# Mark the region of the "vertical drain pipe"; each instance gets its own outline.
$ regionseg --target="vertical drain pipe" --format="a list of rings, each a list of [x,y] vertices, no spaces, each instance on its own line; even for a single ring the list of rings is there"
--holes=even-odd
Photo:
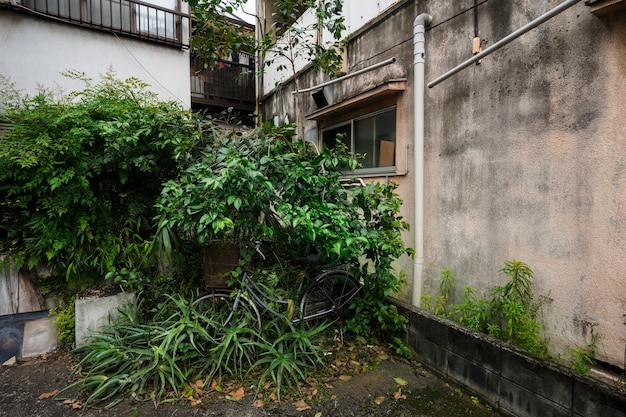
[[[414,51],[414,171],[414,246],[415,250],[412,289],[412,303],[415,307],[420,305],[424,256],[423,244],[424,234],[424,104],[425,82],[424,71],[425,61],[425,27],[432,22],[432,16],[422,13],[415,18],[413,25]]]

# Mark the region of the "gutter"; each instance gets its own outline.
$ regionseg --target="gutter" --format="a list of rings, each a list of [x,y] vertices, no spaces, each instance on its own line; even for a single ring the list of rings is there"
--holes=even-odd
[[[425,65],[425,27],[432,22],[432,16],[424,13],[416,17],[413,24],[414,52],[414,171],[414,247],[415,251],[413,271],[412,294],[412,304],[418,308],[421,300],[424,255],[423,245],[424,235],[424,123]]]

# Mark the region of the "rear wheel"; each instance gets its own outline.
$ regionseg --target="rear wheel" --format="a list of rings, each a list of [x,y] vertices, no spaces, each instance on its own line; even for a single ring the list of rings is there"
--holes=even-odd
[[[312,319],[332,314],[340,315],[344,307],[359,293],[361,286],[359,282],[355,279],[353,275],[345,271],[338,270],[334,270],[323,273],[316,278],[313,284],[302,298],[301,307],[302,320]]]

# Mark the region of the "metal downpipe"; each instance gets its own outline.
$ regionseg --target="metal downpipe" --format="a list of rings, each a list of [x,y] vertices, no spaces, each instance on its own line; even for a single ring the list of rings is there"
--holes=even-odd
[[[432,22],[432,16],[424,13],[417,16],[413,24],[414,52],[414,171],[414,246],[415,251],[413,271],[412,294],[412,302],[413,306],[419,306],[421,298],[421,292],[424,257],[423,249],[424,229],[424,125],[425,63],[425,27]]]

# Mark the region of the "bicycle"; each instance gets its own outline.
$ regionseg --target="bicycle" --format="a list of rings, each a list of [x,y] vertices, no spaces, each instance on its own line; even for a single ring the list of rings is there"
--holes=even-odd
[[[256,323],[251,323],[255,330],[260,331],[262,322],[259,307],[274,316],[281,317],[294,323],[316,319],[332,315],[340,315],[343,309],[361,290],[361,284],[351,273],[343,269],[324,269],[312,280],[300,280],[296,293],[296,300],[292,299],[284,300],[268,295],[250,276],[245,270],[238,279],[238,287],[235,291],[221,290],[215,290],[211,293],[200,296],[194,300],[193,304],[199,312],[209,312],[213,318],[221,319],[224,327],[230,325],[245,325],[249,317]],[[299,263],[307,265],[320,265],[319,257],[313,255],[297,259]],[[268,304],[274,304],[286,307],[286,314],[277,311]],[[265,256],[260,247],[260,242],[255,242],[255,249],[265,260]],[[299,299],[299,309],[295,309],[295,303]]]

